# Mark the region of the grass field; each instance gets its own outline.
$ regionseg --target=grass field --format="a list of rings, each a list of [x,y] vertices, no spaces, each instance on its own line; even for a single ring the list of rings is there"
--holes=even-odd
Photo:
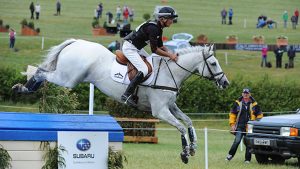
[[[209,169],[254,169],[290,169],[297,168],[297,159],[291,159],[287,160],[285,165],[259,165],[256,161],[254,155],[252,155],[252,160],[250,164],[244,164],[245,147],[243,147],[242,153],[239,147],[235,156],[230,162],[226,162],[225,158],[229,150],[234,138],[227,130],[227,121],[218,121],[216,122],[197,122],[195,126],[200,130],[197,131],[198,139],[198,151],[194,157],[191,157],[188,164],[184,164],[181,162],[179,154],[181,150],[180,134],[176,131],[158,131],[159,142],[157,145],[149,144],[124,144],[124,151],[128,158],[128,163],[125,168],[128,169],[151,169],[155,168],[162,169],[202,169],[205,167],[204,154],[204,131],[199,129],[206,127],[212,129],[219,129],[217,130],[208,130],[208,151],[209,161],[208,165]],[[170,128],[170,126],[166,124],[160,124],[158,128]]]
[[[284,10],[289,11],[289,17],[296,7],[300,8],[300,0],[290,0],[286,1],[278,0],[212,0],[208,1],[202,0],[169,0],[168,5],[174,6],[180,16],[179,21],[170,28],[165,30],[165,35],[170,38],[172,34],[182,32],[192,33],[195,37],[201,34],[207,35],[210,41],[221,43],[225,41],[225,37],[232,34],[237,34],[240,43],[252,43],[251,37],[254,35],[264,35],[268,44],[275,44],[275,38],[279,35],[283,35],[288,36],[290,44],[300,44],[299,33],[300,35],[300,29],[292,30],[290,22],[287,29],[283,29],[281,17]],[[54,16],[55,10],[55,0],[39,0],[41,7],[41,15],[39,21],[34,20],[35,26],[41,28],[41,35],[37,37],[28,37],[20,36],[21,26],[19,23],[25,18],[29,21],[30,13],[28,8],[31,0],[1,0],[0,11],[0,17],[4,22],[4,24],[8,24],[17,31],[16,46],[19,50],[18,52],[11,51],[8,47],[8,37],[7,33],[0,33],[0,66],[11,66],[23,72],[28,64],[38,64],[42,59],[42,57],[51,46],[56,45],[69,38],[80,38],[100,43],[106,46],[112,41],[121,39],[117,36],[92,37],[91,24],[95,8],[99,1],[97,0],[62,0],[62,16]],[[125,168],[128,169],[151,169],[155,168],[162,169],[195,169],[204,168],[204,136],[203,131],[198,131],[199,147],[196,156],[191,158],[189,165],[184,165],[179,158],[180,149],[181,145],[179,132],[175,131],[158,131],[159,144],[155,145],[149,144],[124,144],[124,151],[129,161]],[[287,70],[274,68],[275,58],[273,52],[269,52],[268,59],[273,65],[272,69],[261,68],[260,63],[261,57],[259,52],[235,51],[229,51],[221,50],[217,52],[217,57],[230,81],[239,76],[241,76],[254,82],[258,79],[267,74],[276,84],[285,81],[294,81],[300,85],[300,58],[298,53],[295,59],[295,68]],[[266,165],[258,165],[254,157],[251,164],[247,165],[243,163],[244,152],[238,151],[236,156],[230,163],[226,163],[224,159],[231,145],[233,138],[228,132],[209,130],[209,169],[215,169],[226,168],[231,169],[254,168],[271,169],[296,168],[296,160],[289,160],[284,166]],[[145,1],[137,0],[106,0],[102,1],[104,5],[104,15],[108,10],[114,13],[117,5],[127,5],[134,8],[136,16],[131,28],[134,28],[143,21],[142,14],[147,13],[152,14],[155,5],[161,5],[160,0],[149,0]],[[278,28],[272,30],[255,28],[257,17],[262,14],[264,14],[278,22]],[[232,7],[234,11],[233,26],[221,25],[220,12],[223,7],[227,8]],[[200,129],[206,126],[213,129],[227,130],[229,125],[225,122],[199,122],[195,124],[196,128]],[[14,109],[0,106],[0,111],[36,111],[32,110],[19,108]],[[44,50],[41,50],[41,45],[42,37],[45,37],[45,43]],[[165,124],[160,124],[159,128],[170,128],[170,126]],[[228,57],[228,64],[226,65],[224,56],[227,51]],[[283,63],[287,63],[287,55],[284,53]],[[245,18],[248,26],[244,29],[244,22]],[[11,106],[20,106],[7,103],[2,103]],[[100,21],[102,25],[104,21],[103,17]]]

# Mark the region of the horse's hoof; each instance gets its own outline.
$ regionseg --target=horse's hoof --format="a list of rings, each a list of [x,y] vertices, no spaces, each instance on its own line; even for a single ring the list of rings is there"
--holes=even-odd
[[[28,93],[28,89],[27,88],[23,86],[24,85],[19,83],[15,85],[12,87],[13,92],[16,93]]]
[[[190,146],[190,155],[193,156],[194,156],[197,148],[197,145],[193,143],[191,143]]]
[[[184,153],[183,151],[180,155],[181,157],[182,162],[186,164],[187,164],[189,159],[187,158],[189,158],[189,154]]]

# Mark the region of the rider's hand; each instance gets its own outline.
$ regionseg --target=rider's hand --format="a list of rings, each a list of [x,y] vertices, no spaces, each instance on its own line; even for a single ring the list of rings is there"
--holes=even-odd
[[[176,54],[170,54],[169,58],[174,61],[177,61],[178,57],[178,55]]]

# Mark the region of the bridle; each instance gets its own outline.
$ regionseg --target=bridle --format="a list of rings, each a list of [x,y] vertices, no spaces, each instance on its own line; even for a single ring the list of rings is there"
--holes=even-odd
[[[174,62],[177,66],[193,75],[195,75],[201,78],[203,78],[207,79],[211,81],[215,80],[216,85],[219,86],[220,86],[220,82],[223,77],[225,75],[223,71],[217,73],[213,73],[207,61],[209,58],[213,56],[215,52],[207,57],[205,57],[204,50],[202,50],[202,54],[204,61],[205,65],[203,67],[201,74],[199,73],[193,72],[187,69],[180,65],[176,62]],[[163,60],[165,61],[171,75],[173,80],[176,87],[175,88],[171,87],[156,85],[157,75],[156,77],[153,85],[149,86],[152,88],[157,89],[161,89],[175,91],[179,93],[179,89],[172,72],[171,71],[169,67],[167,62],[171,60],[170,58],[168,61],[167,61],[161,58],[159,65],[159,68],[157,74],[158,75],[160,68],[160,66]],[[210,77],[204,76],[204,74],[205,66],[206,66],[211,76]],[[223,75],[217,81],[215,78],[216,76],[220,76],[218,75]]]
[[[182,69],[194,75],[196,75],[209,80],[211,81],[215,80],[218,86],[220,85],[220,81],[225,75],[223,71],[221,71],[217,73],[213,73],[207,61],[209,58],[213,56],[215,52],[207,57],[205,57],[204,50],[202,50],[202,54],[204,61],[205,64],[204,64],[201,74],[199,73],[193,72],[187,69],[180,65],[176,62],[175,62],[177,66],[178,66]],[[211,76],[210,77],[204,76],[204,74],[205,66],[206,66]],[[217,80],[216,81],[215,77],[218,76],[221,75],[223,76]]]

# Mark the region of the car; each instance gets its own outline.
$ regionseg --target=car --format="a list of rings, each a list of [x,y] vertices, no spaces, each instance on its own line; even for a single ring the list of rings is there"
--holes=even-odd
[[[250,148],[250,152],[255,155],[257,162],[261,164],[270,163],[275,163],[280,164],[284,163],[286,159],[293,158],[293,157],[298,158],[298,163],[300,166],[300,115],[298,110],[296,114],[282,115],[278,115],[274,116],[264,117],[258,121],[248,121],[248,132],[245,137],[245,141],[246,145]]]
[[[161,8],[165,7],[169,7],[174,9],[176,16],[177,14],[177,13],[175,9],[173,7],[169,6],[155,6],[153,14],[154,19],[158,20],[158,13]],[[173,22],[176,23],[178,22],[178,18],[174,18]]]

